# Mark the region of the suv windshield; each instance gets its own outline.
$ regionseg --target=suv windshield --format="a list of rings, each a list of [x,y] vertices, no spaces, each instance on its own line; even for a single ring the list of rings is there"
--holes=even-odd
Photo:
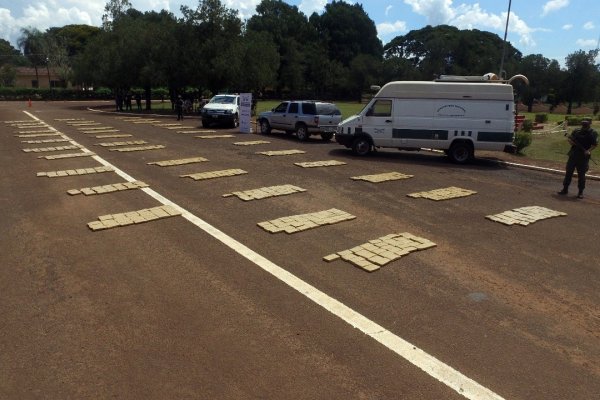
[[[333,104],[327,103],[317,103],[316,106],[317,114],[320,115],[341,115],[341,111]]]
[[[210,101],[210,103],[225,104],[233,104],[235,101],[235,97],[233,96],[214,96]]]

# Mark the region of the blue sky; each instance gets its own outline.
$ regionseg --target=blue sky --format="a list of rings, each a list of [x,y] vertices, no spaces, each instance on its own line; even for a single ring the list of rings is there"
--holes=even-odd
[[[512,0],[509,29],[507,39],[525,55],[540,54],[550,59],[556,59],[563,65],[567,55],[578,50],[592,50],[596,47],[600,38],[600,3],[596,0]],[[463,29],[478,29],[493,32],[503,38],[509,0],[458,0],[371,0],[358,2],[375,23],[381,40],[384,44],[395,37],[428,25],[448,24]],[[0,0],[0,38],[8,40],[15,46],[21,27],[33,27],[44,30],[50,27],[71,24],[86,24],[99,26],[106,0]],[[130,0],[133,7],[141,11],[166,9],[178,15],[181,3],[196,8],[199,0]],[[224,5],[238,11],[242,19],[250,17],[261,0],[221,0]],[[286,0],[308,16],[313,12],[321,13],[329,0]]]

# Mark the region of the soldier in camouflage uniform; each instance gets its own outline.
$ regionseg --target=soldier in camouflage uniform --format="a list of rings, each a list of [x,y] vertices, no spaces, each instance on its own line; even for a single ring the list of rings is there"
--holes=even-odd
[[[582,198],[586,180],[585,175],[589,168],[589,161],[591,157],[591,152],[598,144],[598,134],[595,130],[591,128],[591,121],[588,119],[584,119],[581,124],[581,128],[574,130],[568,138],[571,148],[568,154],[569,156],[566,166],[566,172],[563,183],[563,189],[557,193],[561,195],[566,195],[575,169],[578,175],[578,193],[577,198]]]

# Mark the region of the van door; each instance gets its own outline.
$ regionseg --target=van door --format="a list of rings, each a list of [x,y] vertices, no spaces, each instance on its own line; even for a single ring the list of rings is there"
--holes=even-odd
[[[396,99],[394,130],[392,134],[393,138],[393,146],[399,148],[437,148],[439,144],[440,136],[444,132],[434,129],[433,124],[433,101],[430,99]]]
[[[372,137],[374,145],[376,146],[388,147],[392,145],[393,115],[393,99],[378,98],[373,100],[370,105],[366,110],[362,118],[362,131],[368,134]]]

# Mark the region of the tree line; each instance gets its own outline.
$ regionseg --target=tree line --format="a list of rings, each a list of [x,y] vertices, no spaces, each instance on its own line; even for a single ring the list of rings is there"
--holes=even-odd
[[[165,10],[141,12],[133,8],[128,0],[109,0],[105,7],[102,26],[70,25],[41,32],[33,28],[23,29],[16,50],[5,40],[0,40],[0,84],[10,83],[10,68],[24,64],[40,70],[51,68],[63,79],[85,87],[108,87],[115,91],[142,88],[149,98],[152,88],[165,87],[173,94],[193,90],[205,96],[221,92],[252,92],[278,98],[358,99],[373,84],[381,85],[391,80],[430,80],[440,75],[482,75],[491,71],[508,77],[522,73],[530,79],[530,86],[517,87],[520,98],[530,106],[539,99],[553,104],[591,102],[597,103],[600,92],[600,69],[595,60],[599,50],[587,51],[579,50],[567,56],[564,69],[557,60],[550,60],[539,54],[524,55],[509,43],[505,46],[504,71],[498,71],[504,43],[496,34],[475,29],[463,30],[447,25],[425,27],[396,37],[384,46],[377,36],[375,24],[360,5],[335,0],[326,5],[323,13],[306,16],[296,7],[279,0],[264,0],[257,6],[255,15],[245,21],[240,20],[235,10],[227,8],[220,0],[200,0],[196,9],[182,5],[180,18]]]

